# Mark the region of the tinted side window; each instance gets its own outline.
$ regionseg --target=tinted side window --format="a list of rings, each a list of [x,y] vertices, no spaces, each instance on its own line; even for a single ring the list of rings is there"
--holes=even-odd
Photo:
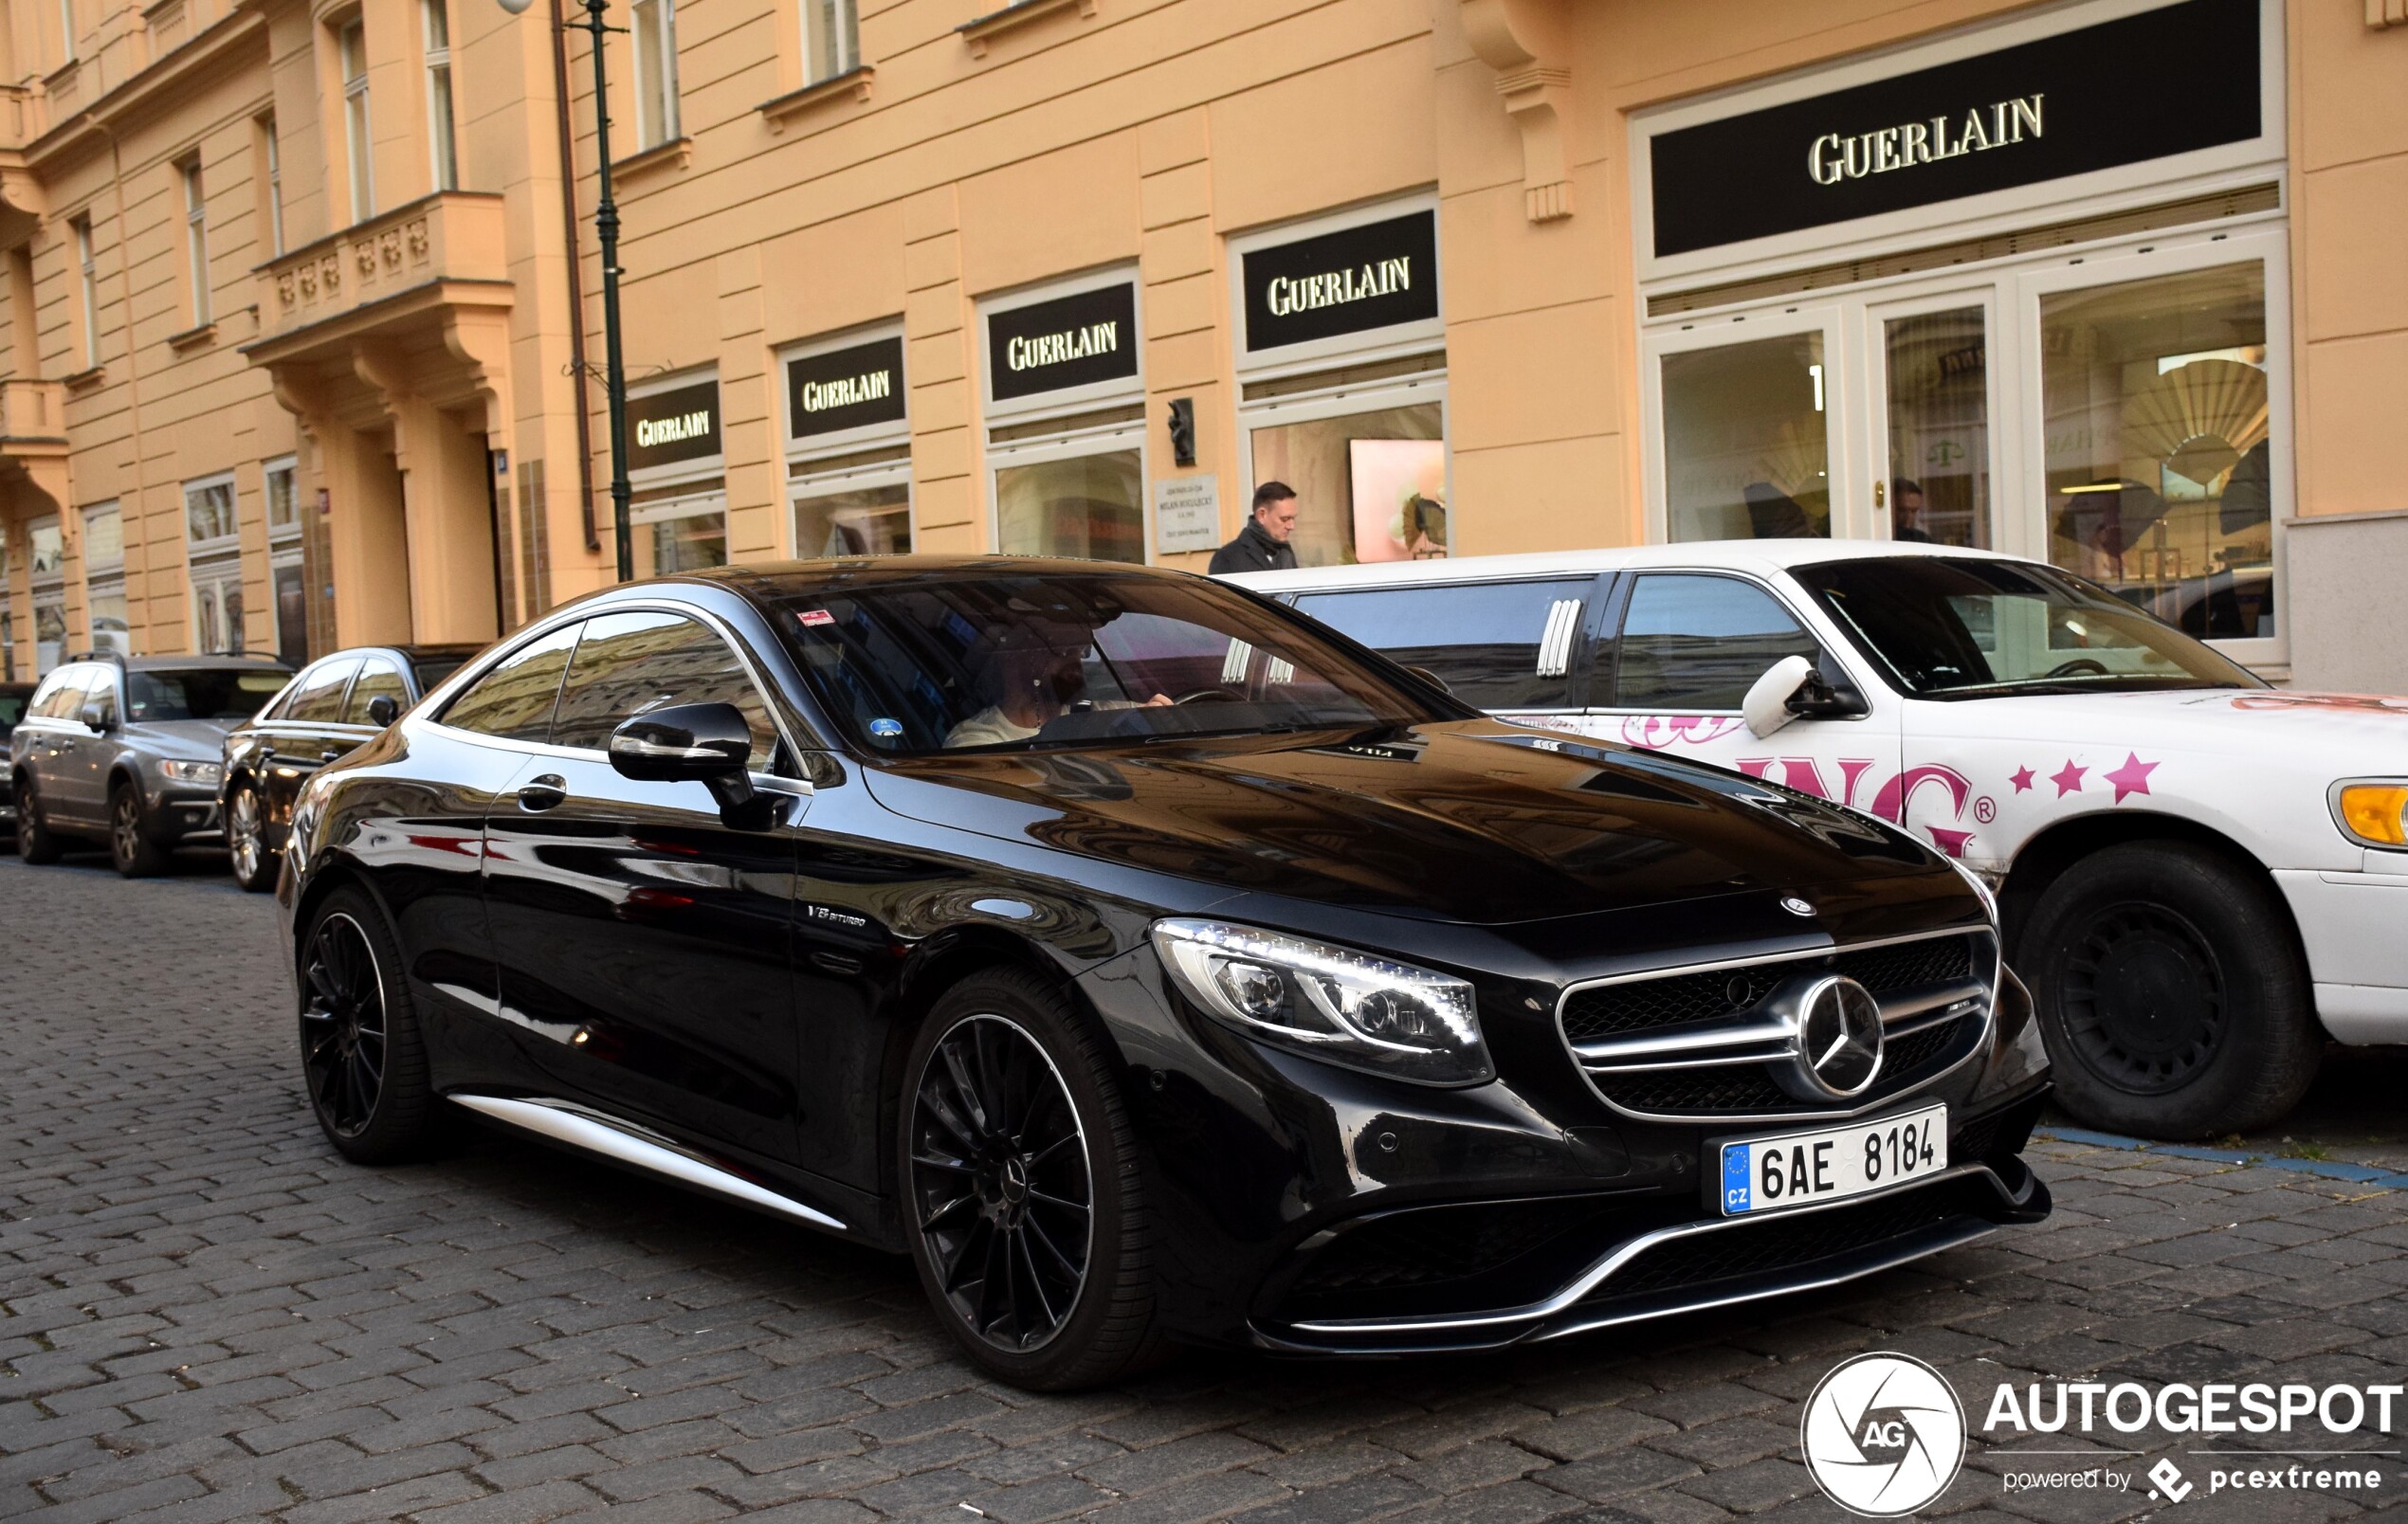
[[[331,722],[338,719],[344,684],[359,664],[356,659],[330,660],[306,674],[286,700],[282,717],[296,722]]]
[[[346,723],[368,725],[375,723],[369,717],[369,704],[377,696],[390,697],[400,708],[408,705],[406,683],[397,665],[385,658],[368,658],[362,662],[358,675],[344,704],[343,718]]]
[[[539,742],[549,739],[558,689],[580,626],[571,624],[520,648],[485,673],[451,700],[442,717],[444,723],[461,729],[510,739]]]
[[[752,770],[767,771],[776,737],[764,702],[734,651],[718,635],[690,619],[666,612],[629,612],[597,616],[587,623],[562,688],[553,740],[557,745],[601,751],[617,725],[638,714],[668,704],[729,702],[744,712],[753,735]]]
[[[1406,665],[1426,667],[1445,680],[1455,697],[1486,710],[1570,708],[1571,661],[1593,577],[1523,582],[1469,584],[1310,594],[1299,598],[1297,608]]]
[[[1624,621],[1617,654],[1616,707],[1661,712],[1738,711],[1749,687],[1775,662],[1793,653],[1816,661],[1819,647],[1778,601],[1756,586],[1731,577],[1687,574],[1649,574],[1637,579]]]

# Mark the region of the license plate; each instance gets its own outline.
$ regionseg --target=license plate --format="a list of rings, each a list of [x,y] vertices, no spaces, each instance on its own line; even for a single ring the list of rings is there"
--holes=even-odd
[[[1936,1104],[1874,1121],[1760,1137],[1724,1141],[1720,1145],[1720,1211],[1724,1215],[1760,1214],[1852,1197],[1932,1175],[1948,1167],[1946,1107]]]

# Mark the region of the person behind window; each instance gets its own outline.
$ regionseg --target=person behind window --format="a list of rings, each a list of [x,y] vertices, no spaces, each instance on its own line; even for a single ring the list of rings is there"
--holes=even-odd
[[[1014,743],[1034,737],[1046,723],[1084,700],[1085,690],[1085,658],[1091,643],[1086,631],[1031,625],[999,631],[987,665],[984,683],[993,699],[989,706],[954,726],[942,743],[948,749]],[[1149,705],[1167,705],[1173,700],[1158,692],[1145,701]],[[1096,703],[1096,708],[1126,708],[1134,705],[1125,700]]]
[[[1934,536],[1922,525],[1926,503],[1925,492],[1919,483],[1911,479],[1899,478],[1892,485],[1893,540],[1930,543]]]
[[[1294,569],[1298,564],[1291,539],[1300,514],[1295,491],[1283,482],[1273,481],[1262,483],[1253,494],[1251,517],[1236,536],[1214,553],[1207,569],[1211,574]]]

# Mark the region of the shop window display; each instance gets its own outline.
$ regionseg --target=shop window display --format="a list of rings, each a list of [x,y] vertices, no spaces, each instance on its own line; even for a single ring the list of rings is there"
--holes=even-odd
[[[1832,531],[1823,336],[1808,333],[1670,354],[1662,356],[1663,441],[1670,539],[1680,541],[1735,538],[1828,537]]]
[[[1254,477],[1289,482],[1298,491],[1299,520],[1291,540],[1301,567],[1440,558],[1450,552],[1443,405],[1431,403],[1257,428],[1251,434]]]
[[[1142,564],[1146,558],[1141,457],[1137,450],[1073,457],[1031,464],[999,467],[995,472],[999,548],[1003,553],[1076,557]]]

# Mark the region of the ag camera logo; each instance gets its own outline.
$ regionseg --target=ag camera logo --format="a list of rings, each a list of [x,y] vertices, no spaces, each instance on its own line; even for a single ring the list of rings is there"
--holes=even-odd
[[[1826,1496],[1850,1512],[1866,1517],[1889,1518],[1906,1515],[1937,1500],[1956,1479],[1964,1458],[1968,1435],[1963,1411],[1950,1384],[1932,1367],[1908,1355],[1875,1352],[1852,1357],[1827,1373],[1809,1397],[1801,1424],[1801,1444],[1810,1473]]]

